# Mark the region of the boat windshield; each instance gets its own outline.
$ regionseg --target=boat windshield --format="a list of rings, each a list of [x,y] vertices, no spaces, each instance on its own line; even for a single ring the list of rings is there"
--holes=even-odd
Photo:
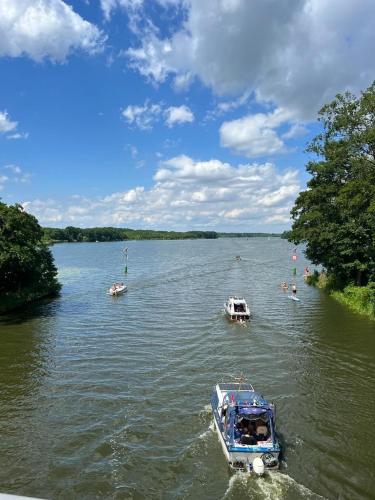
[[[231,391],[226,394],[225,399],[227,402],[231,402],[239,406],[246,407],[250,406],[261,407],[269,407],[268,401],[264,399],[262,395],[254,391],[246,390],[238,390],[236,391]]]
[[[222,391],[229,391],[234,392],[241,391],[250,391],[254,394],[254,390],[251,384],[247,383],[242,383],[234,382],[232,383],[219,383],[219,389]]]

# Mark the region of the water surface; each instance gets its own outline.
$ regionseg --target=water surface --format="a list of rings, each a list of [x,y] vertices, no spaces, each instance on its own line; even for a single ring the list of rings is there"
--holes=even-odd
[[[355,314],[303,282],[304,258],[299,256],[297,282],[300,303],[295,303],[276,285],[284,280],[291,281],[291,245],[279,238],[126,242],[129,248],[128,275],[124,275],[123,243],[60,244],[52,248],[64,287],[61,297],[4,317],[0,320],[0,491],[53,499],[92,498],[137,499],[147,498],[226,499],[374,498],[375,432],[373,428],[375,323]],[[263,395],[276,403],[278,428],[286,447],[282,470],[265,480],[229,472],[213,427],[209,403],[212,385],[242,371]],[[245,295],[254,316],[248,326],[230,324],[223,315],[223,303],[229,294]],[[112,298],[106,292],[114,280],[125,280],[130,290],[124,296]]]

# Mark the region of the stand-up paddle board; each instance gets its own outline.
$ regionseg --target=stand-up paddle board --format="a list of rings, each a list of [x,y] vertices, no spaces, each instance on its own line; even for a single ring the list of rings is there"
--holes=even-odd
[[[296,301],[300,301],[300,299],[295,296],[291,295],[289,295],[288,298],[290,298],[292,300]]]

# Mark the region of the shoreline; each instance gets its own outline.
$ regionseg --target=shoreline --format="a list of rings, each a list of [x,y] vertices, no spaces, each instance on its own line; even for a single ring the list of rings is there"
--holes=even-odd
[[[24,306],[28,305],[32,303],[37,302],[43,299],[59,297],[59,290],[53,289],[46,291],[36,291],[33,289],[28,289],[21,291],[0,296],[0,316],[17,310]]]
[[[159,237],[132,238],[122,239],[98,240],[66,240],[45,239],[44,242],[45,244],[50,245],[64,243],[100,243],[119,242],[142,241],[184,241],[191,240],[189,241],[207,240],[230,239],[241,238],[239,239],[260,238],[281,238],[282,236],[278,234],[266,234],[268,233],[260,234],[238,235],[237,234],[233,235],[229,232],[228,236],[224,236],[220,235],[214,238],[188,237],[170,237],[165,238]]]
[[[350,284],[341,289],[335,288],[332,284],[332,279],[328,278],[326,273],[322,272],[323,273],[316,273],[308,278],[306,281],[310,286],[314,286],[328,293],[328,295],[345,306],[352,311],[363,316],[365,316],[371,320],[375,321],[375,283],[368,283],[367,285],[361,286]]]

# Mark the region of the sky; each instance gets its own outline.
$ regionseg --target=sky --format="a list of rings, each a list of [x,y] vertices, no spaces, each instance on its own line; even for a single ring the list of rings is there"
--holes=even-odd
[[[0,197],[4,203],[19,203],[44,226],[55,227],[76,226],[81,227],[108,226],[170,230],[211,230],[241,232],[280,232],[290,227],[290,211],[299,192],[307,187],[306,163],[313,158],[306,151],[306,146],[319,131],[318,110],[338,93],[348,90],[357,95],[375,80],[375,2],[371,0],[6,0],[0,0]]]

